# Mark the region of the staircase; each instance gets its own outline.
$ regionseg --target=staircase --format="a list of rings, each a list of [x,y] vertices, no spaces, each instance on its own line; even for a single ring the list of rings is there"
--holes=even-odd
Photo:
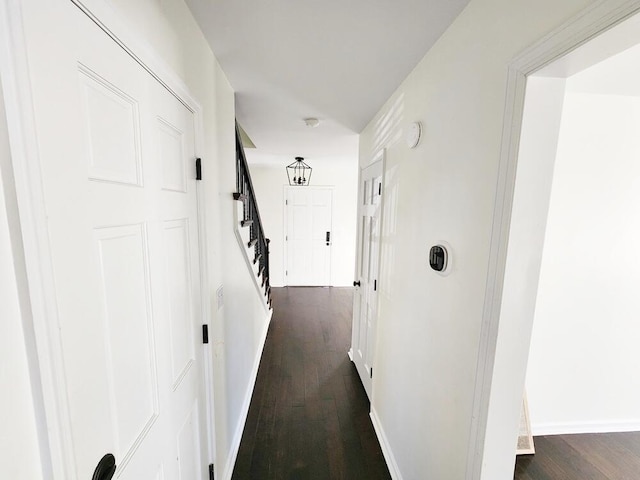
[[[269,281],[269,239],[265,237],[257,203],[237,123],[236,124],[236,193],[232,194],[236,201],[241,202],[241,206],[238,210],[239,214],[239,225],[243,231],[239,233],[239,238],[248,252],[253,271],[256,276],[256,285],[264,294],[266,305],[272,309],[271,289]]]

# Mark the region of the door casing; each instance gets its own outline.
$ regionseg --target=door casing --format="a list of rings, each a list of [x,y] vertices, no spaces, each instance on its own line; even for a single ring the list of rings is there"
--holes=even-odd
[[[283,260],[284,258],[284,265],[283,272],[285,273],[284,277],[286,286],[299,286],[300,283],[290,284],[288,272],[290,263],[288,237],[288,231],[290,224],[289,211],[287,202],[288,192],[298,189],[311,189],[316,188],[331,191],[332,196],[331,215],[332,216],[330,229],[331,233],[331,241],[329,257],[331,262],[333,258],[333,223],[333,204],[335,196],[335,188],[332,186],[304,186],[300,187],[292,186],[284,186],[283,191],[284,202],[283,202],[284,208],[283,237],[285,241],[283,246],[284,250]],[[324,286],[330,286],[332,282],[332,269],[330,264],[329,266],[328,280],[327,285],[321,285]],[[310,285],[313,286],[321,286],[319,285]]]
[[[605,0],[591,4],[518,55],[507,65],[506,98],[493,222],[491,229],[490,250],[477,364],[465,480],[493,479],[493,471],[504,467],[504,457],[498,454],[515,441],[527,359],[530,331],[521,331],[515,339],[521,348],[517,356],[508,354],[515,351],[514,336],[507,333],[509,322],[500,323],[510,231],[518,160],[518,149],[522,124],[527,77],[591,39],[640,11],[640,0]],[[511,413],[500,407],[516,398],[513,408],[516,416],[505,418]],[[490,448],[486,448],[489,437]],[[512,430],[513,438],[508,435]]]
[[[352,330],[352,343],[348,353],[349,357],[356,367],[366,392],[370,400],[373,401],[373,369],[375,362],[375,358],[379,312],[380,271],[382,251],[379,241],[375,255],[375,262],[376,270],[373,277],[378,286],[373,292],[370,285],[359,285],[358,289],[368,288],[369,292],[355,291],[354,296]],[[381,172],[379,197],[378,238],[382,237],[384,217],[385,151],[383,148],[375,155],[367,166],[360,168],[358,184],[358,217],[357,240],[356,263],[354,268],[356,281],[362,282],[362,277],[360,279],[362,250],[364,245],[362,237],[363,233],[361,222],[361,203],[365,193],[362,188],[363,184],[364,172],[369,168],[379,163]],[[359,338],[362,325],[362,295],[370,295],[372,303],[373,328],[367,333],[367,337],[372,336],[371,346],[373,353],[368,365],[365,358],[361,363],[359,353],[355,351],[359,345]]]

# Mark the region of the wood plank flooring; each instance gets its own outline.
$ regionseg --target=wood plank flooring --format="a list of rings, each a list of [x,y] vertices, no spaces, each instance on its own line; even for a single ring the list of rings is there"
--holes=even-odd
[[[640,432],[625,433],[586,434],[546,436],[534,437],[536,455],[521,456],[517,458],[514,480],[640,480]]]
[[[288,288],[272,289],[274,311],[233,475],[232,480],[259,479],[375,480],[391,479],[369,417],[369,403],[356,371],[347,355],[351,338],[352,292],[349,288]]]

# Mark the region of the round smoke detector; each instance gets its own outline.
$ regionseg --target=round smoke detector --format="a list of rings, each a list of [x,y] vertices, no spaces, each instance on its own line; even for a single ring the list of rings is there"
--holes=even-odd
[[[419,144],[422,132],[422,126],[420,122],[414,122],[409,125],[407,130],[405,139],[408,147],[411,148],[415,148]]]

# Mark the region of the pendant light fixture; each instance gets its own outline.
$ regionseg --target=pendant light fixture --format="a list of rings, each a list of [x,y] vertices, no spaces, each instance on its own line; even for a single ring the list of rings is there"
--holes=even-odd
[[[309,185],[310,180],[312,171],[312,168],[304,162],[304,157],[295,157],[295,161],[286,167],[286,169],[289,181],[289,185],[296,186],[304,186]]]

